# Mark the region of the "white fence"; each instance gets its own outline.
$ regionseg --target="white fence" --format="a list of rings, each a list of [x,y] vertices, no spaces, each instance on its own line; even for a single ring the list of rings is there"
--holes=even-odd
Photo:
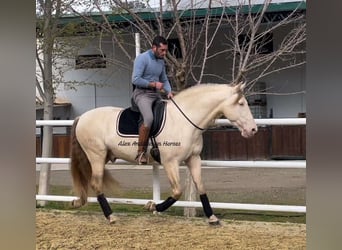
[[[222,168],[237,167],[245,167],[280,168],[306,168],[306,160],[289,160],[285,161],[202,161],[202,167],[218,167]],[[261,211],[294,212],[306,213],[306,206],[275,205],[257,204],[210,202],[213,208],[246,210]],[[306,125],[306,118],[280,118],[278,119],[255,119],[257,125]],[[153,165],[153,200],[156,202],[160,202],[160,192],[159,171],[160,169],[158,165]],[[36,120],[36,126],[71,126],[73,122],[72,120]],[[145,205],[149,200],[144,199],[112,198],[107,198],[109,203],[133,204],[138,205]],[[64,201],[66,202],[71,201],[77,197],[71,196],[43,195],[36,195],[36,200],[53,201]],[[63,164],[71,162],[69,158],[36,158],[36,163],[48,163]],[[172,206],[189,207],[200,207],[202,206],[200,202],[186,201],[178,201]],[[226,125],[230,125],[229,121],[222,119],[217,119],[215,125],[221,126]],[[117,160],[115,164],[131,164],[131,163],[121,160]],[[97,202],[97,197],[89,197],[87,202]]]

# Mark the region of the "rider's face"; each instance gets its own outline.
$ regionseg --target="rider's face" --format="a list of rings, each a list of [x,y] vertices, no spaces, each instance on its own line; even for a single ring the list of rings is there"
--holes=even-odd
[[[167,52],[168,46],[164,44],[160,43],[160,46],[158,47],[154,45],[152,46],[152,50],[154,53],[156,57],[161,59],[165,57]]]

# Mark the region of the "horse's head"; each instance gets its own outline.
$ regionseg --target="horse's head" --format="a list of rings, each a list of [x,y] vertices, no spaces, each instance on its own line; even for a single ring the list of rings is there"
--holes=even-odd
[[[257,131],[257,127],[248,105],[248,103],[243,93],[243,91],[245,84],[240,83],[232,87],[232,93],[231,97],[226,100],[222,103],[222,111],[226,118],[235,126],[240,130],[243,137],[248,138],[254,135]]]

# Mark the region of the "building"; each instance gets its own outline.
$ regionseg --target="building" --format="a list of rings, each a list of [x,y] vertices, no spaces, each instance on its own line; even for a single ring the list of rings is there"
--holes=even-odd
[[[61,65],[68,65],[63,77],[64,81],[58,86],[56,95],[61,99],[68,100],[68,113],[55,115],[55,119],[72,119],[93,108],[104,106],[111,106],[126,107],[130,106],[130,98],[132,91],[131,77],[133,62],[126,57],[124,53],[117,44],[113,42],[111,36],[91,36],[85,31],[80,30],[73,38],[74,46],[79,46],[78,53],[72,58],[61,58]],[[255,118],[265,118],[269,117],[280,118],[305,116],[306,111],[305,98],[305,66],[292,68],[269,75],[260,79],[254,87],[254,91],[259,93],[249,97],[250,108]],[[270,138],[289,136],[281,130],[267,127],[259,130],[259,141],[249,143],[255,145],[251,147],[245,142],[236,150],[237,154],[227,153],[225,155],[219,154],[213,157],[214,151],[212,153],[209,148],[204,148],[204,153],[208,159],[261,159],[289,157],[294,158],[305,158],[305,128],[301,127],[290,128],[295,138],[286,145],[269,145]],[[306,1],[286,0],[288,1],[278,0],[271,4],[265,16],[263,25],[275,25],[293,11],[306,14]],[[229,53],[224,53],[208,63],[205,69],[208,75],[203,78],[202,83],[227,83],[232,66]],[[275,29],[265,47],[263,47],[264,53],[270,53],[276,49],[293,28],[292,24]],[[210,53],[214,54],[220,52],[226,42],[228,30],[227,26],[220,25]],[[122,38],[125,42],[125,47],[131,58],[135,58],[135,42],[134,29],[129,32],[125,32]],[[129,14],[116,14],[108,13],[108,20],[119,25],[126,31],[132,26],[128,23]],[[184,8],[182,12],[182,17],[200,19],[205,15],[207,10],[199,6],[195,11]],[[138,14],[147,22],[155,22],[155,10],[144,10]],[[233,10],[228,8],[214,7],[211,14],[213,18],[220,16],[224,10],[231,15]],[[70,16],[64,16],[60,22],[64,25],[72,22],[83,23],[79,17]],[[213,131],[209,132],[204,140],[210,144],[214,135],[216,139],[224,138]],[[166,11],[163,17],[165,21],[171,22],[172,18],[171,13]],[[300,55],[296,58],[300,61],[305,61],[305,55]],[[93,13],[91,17],[95,19],[101,18],[99,14]],[[173,43],[177,47],[177,41],[174,37],[170,37]],[[89,83],[75,86],[75,82]],[[295,152],[286,150],[295,146]],[[301,47],[305,52],[305,42]],[[264,96],[263,91],[271,93]],[[253,152],[247,153],[249,147]],[[286,148],[285,151],[278,150]]]
[[[102,106],[113,106],[126,107],[130,105],[130,96],[132,92],[131,77],[133,63],[127,59],[121,50],[112,40],[110,36],[104,37],[85,38],[85,34],[81,34],[78,39],[83,40],[88,39],[85,46],[81,48],[75,58],[68,59],[68,65],[73,65],[64,74],[64,82],[85,82],[96,83],[96,85],[82,85],[75,87],[65,83],[58,87],[57,96],[70,101],[72,105],[71,112],[71,119],[90,109]],[[306,112],[305,99],[305,65],[272,74],[263,78],[255,85],[255,91],[262,92],[266,90],[273,94],[265,95],[254,95],[249,98],[251,109],[256,118],[276,117],[280,118],[287,117],[296,117]],[[208,76],[204,77],[202,83],[226,83],[231,78],[229,75],[231,67],[228,54],[222,54],[207,64],[206,69]],[[296,8],[298,12],[305,12],[305,2],[299,1],[273,1],[267,13],[265,23],[276,23]],[[272,35],[269,45],[265,49],[271,52],[278,46],[294,26],[288,25],[275,30]],[[219,30],[211,50],[212,54],[219,52],[226,41],[227,27],[223,25]],[[121,37],[125,40],[126,48],[131,57],[135,58],[135,50],[134,33],[130,32]],[[123,22],[124,18],[120,15],[111,14],[109,18],[114,22]],[[147,20],[151,21],[155,17],[151,16],[151,12],[144,12],[140,14]],[[62,22],[75,22],[75,17],[66,16]],[[199,18],[204,10],[200,9],[194,14]],[[305,55],[299,55],[298,60],[305,61]],[[87,62],[92,61],[97,63],[87,66]],[[220,76],[220,78],[209,76],[211,73]],[[223,8],[218,8],[216,14],[219,15],[219,10]],[[182,13],[184,16],[193,14]]]

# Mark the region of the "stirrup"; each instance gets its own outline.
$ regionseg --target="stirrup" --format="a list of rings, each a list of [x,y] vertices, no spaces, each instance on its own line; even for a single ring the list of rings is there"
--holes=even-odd
[[[138,165],[146,165],[147,163],[146,153],[145,152],[141,152],[139,153],[138,153],[135,159],[137,161]],[[142,160],[144,156],[144,161],[142,161]]]

